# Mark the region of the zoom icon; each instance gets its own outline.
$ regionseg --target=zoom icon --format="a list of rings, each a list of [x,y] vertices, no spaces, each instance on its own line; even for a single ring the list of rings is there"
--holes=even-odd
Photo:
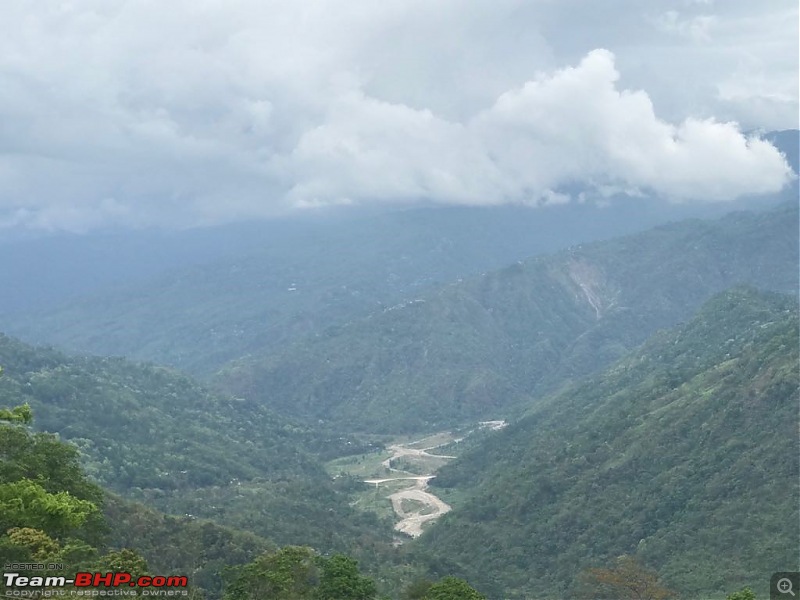
[[[800,592],[800,573],[796,572],[777,572],[772,575],[770,582],[770,600],[786,600],[797,599]]]

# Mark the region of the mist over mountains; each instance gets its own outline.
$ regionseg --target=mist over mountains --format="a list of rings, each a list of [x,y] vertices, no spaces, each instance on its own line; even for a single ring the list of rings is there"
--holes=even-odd
[[[374,2],[310,0],[173,0],[167,3],[121,0],[5,1],[0,22],[0,566],[0,596],[155,595],[207,600],[763,600],[800,590],[800,448],[797,435],[800,397],[800,171],[798,5],[793,0],[565,1],[389,0]],[[77,574],[112,573],[121,587],[84,589]]]
[[[173,367],[135,363],[123,358],[77,356],[0,336],[0,405],[31,405],[38,430],[54,432],[79,451],[84,471],[109,490],[105,519],[121,529],[110,543],[133,546],[160,568],[190,569],[205,594],[224,598],[226,560],[244,563],[279,546],[309,545],[324,555],[341,552],[354,556],[392,599],[413,584],[456,574],[490,597],[562,597],[585,594],[585,571],[629,553],[654,569],[685,598],[721,598],[734,588],[757,584],[764,568],[791,568],[793,531],[782,523],[799,491],[780,483],[797,475],[790,414],[797,400],[798,205],[786,201],[767,209],[673,222],[633,234],[563,247],[572,236],[604,237],[654,218],[651,206],[629,221],[618,219],[621,209],[574,206],[572,212],[522,209],[425,209],[343,219],[337,234],[317,222],[278,226],[266,249],[259,236],[233,235],[208,253],[231,252],[231,257],[174,269],[160,278],[146,275],[164,265],[142,265],[140,281],[46,310],[6,312],[9,329],[77,349],[110,350],[184,367],[201,375],[205,385]],[[393,513],[383,490],[363,482],[429,478],[410,461],[392,462],[389,443],[446,431],[467,438],[440,449],[458,458],[440,460],[429,490],[447,501],[452,510],[414,540],[393,530]],[[503,419],[512,424],[495,433],[473,432],[479,421]],[[165,532],[187,546],[167,551],[151,532]]]
[[[654,199],[615,198],[608,207],[591,203],[533,209],[520,207],[415,209],[370,215],[359,212],[304,219],[271,221],[181,232],[127,232],[49,237],[0,243],[7,258],[4,268],[5,285],[0,290],[0,325],[6,331],[40,343],[52,343],[74,351],[126,356],[176,366],[203,377],[230,359],[278,347],[292,340],[406,300],[444,283],[575,244],[635,232],[657,224],[690,216],[714,217],[726,213],[732,206],[667,205]]]
[[[505,417],[543,393],[611,363],[660,328],[670,326],[687,317],[710,296],[733,285],[748,283],[767,289],[790,292],[797,289],[797,207],[788,207],[759,214],[738,213],[716,221],[692,221],[665,226],[634,236],[574,247],[553,256],[536,258],[452,285],[340,327],[331,327],[319,335],[261,358],[243,359],[224,368],[217,380],[224,389],[248,398],[256,398],[285,413],[366,430],[399,431],[442,426],[461,420]]]
[[[227,569],[295,545],[310,546],[323,557],[340,552],[356,558],[388,597],[454,574],[493,598],[589,596],[584,573],[628,553],[657,571],[684,598],[722,598],[735,587],[760,585],[759,573],[776,565],[790,569],[796,531],[783,523],[800,491],[781,482],[798,477],[789,430],[797,397],[798,206],[796,181],[771,198],[721,205],[671,205],[654,198],[613,197],[551,207],[437,207],[351,212],[175,232],[124,232],[2,240],[7,256],[0,325],[22,341],[0,334],[0,406],[32,406],[37,430],[54,433],[79,455],[83,472],[105,488],[104,518],[115,530],[103,548],[134,547],[157,568],[190,572],[203,595],[227,600]],[[394,530],[393,506],[379,487],[363,482],[430,478],[414,461],[392,462],[390,443],[447,431],[466,438],[441,450],[458,456],[451,464],[432,455],[438,470],[428,490],[449,502],[452,511],[413,540]],[[797,131],[772,135],[796,169]],[[19,461],[12,436],[0,425],[0,451]],[[508,428],[489,434],[476,423],[509,420]],[[161,545],[158,535],[180,540],[175,548]],[[53,344],[63,350],[30,346],[26,341]]]

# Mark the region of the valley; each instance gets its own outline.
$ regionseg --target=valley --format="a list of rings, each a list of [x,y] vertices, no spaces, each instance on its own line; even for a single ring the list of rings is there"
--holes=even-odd
[[[4,1],[0,35],[0,566],[0,597],[167,596],[198,600],[768,600],[800,591],[800,414],[800,135],[797,50],[800,8],[795,0],[634,2],[216,0],[164,2],[125,0]]]
[[[88,569],[123,548],[136,548],[154,569],[189,572],[205,598],[229,600],[239,585],[259,589],[261,574],[291,558],[311,569],[314,583],[343,556],[357,563],[383,596],[399,600],[415,585],[455,575],[491,598],[560,598],[582,593],[586,574],[628,555],[643,563],[682,598],[720,598],[746,585],[765,593],[758,574],[774,565],[791,568],[792,544],[800,532],[779,519],[800,495],[800,489],[780,483],[799,477],[790,428],[797,399],[797,206],[784,206],[774,210],[665,225],[635,236],[582,245],[450,282],[319,330],[304,330],[266,352],[245,352],[200,381],[176,369],[111,357],[74,355],[0,335],[0,407],[19,407],[0,415],[0,488],[0,500],[36,479],[50,486],[30,489],[39,494],[73,493],[98,509],[90,528],[76,532],[95,552],[80,565]],[[0,552],[22,552],[18,538],[0,535]],[[78,488],[57,474],[58,461],[69,466]],[[41,530],[62,542],[60,528]],[[28,411],[34,425],[17,423]],[[111,526],[103,538],[101,518]],[[766,489],[771,503],[758,503]]]
[[[453,448],[463,439],[450,432],[440,432],[417,439],[404,439],[388,443],[384,452],[355,456],[333,461],[326,466],[334,477],[352,476],[365,477],[361,480],[370,488],[359,493],[351,505],[368,510],[375,510],[380,514],[386,515],[388,503],[398,521],[394,526],[394,530],[414,538],[418,537],[428,525],[451,510],[450,506],[428,490],[428,482],[435,477],[437,470],[457,456],[430,452],[444,447]],[[395,544],[402,544],[403,538],[397,538]]]
[[[602,370],[629,353],[659,329],[671,327],[690,317],[710,297],[742,282],[762,289],[790,293],[797,288],[797,206],[786,206],[759,213],[734,213],[713,221],[692,220],[669,224],[635,235],[573,247],[554,254],[536,256],[494,271],[444,285],[420,297],[426,301],[411,303],[391,311],[376,311],[342,325],[330,326],[320,334],[302,337],[279,351],[250,354],[230,362],[213,375],[212,384],[221,391],[258,402],[281,414],[309,422],[321,422],[340,430],[393,434],[443,429],[453,423],[517,416],[538,399],[566,383]]]

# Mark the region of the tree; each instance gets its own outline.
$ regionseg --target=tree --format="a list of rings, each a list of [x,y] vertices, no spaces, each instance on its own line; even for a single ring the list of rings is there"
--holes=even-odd
[[[376,587],[373,581],[359,573],[355,559],[339,554],[326,558],[318,556],[313,549],[306,547],[287,546],[277,551],[264,553],[249,564],[229,571],[233,576],[224,593],[223,600],[259,600],[266,598],[277,600],[372,600],[376,594]]]
[[[623,600],[665,600],[674,596],[673,592],[661,584],[657,572],[642,565],[632,556],[625,555],[618,558],[616,566],[610,569],[589,569],[587,579],[594,583],[596,595],[605,598],[611,598]]]
[[[24,403],[11,409],[4,408],[0,408],[0,421],[5,421],[13,423],[29,424],[32,422],[33,416],[32,410],[28,403]],[[0,370],[0,375],[3,373]]]
[[[486,600],[486,597],[473,588],[465,581],[456,577],[448,576],[430,586],[422,600]]]
[[[68,532],[79,537],[93,546],[100,545],[107,530],[101,509],[104,496],[103,490],[88,479],[80,464],[78,449],[60,440],[54,434],[34,433],[26,427],[19,427],[18,423],[30,423],[33,416],[29,406],[25,404],[9,409],[0,407],[0,495],[0,536],[10,527],[28,527],[44,530],[49,536],[60,537]]]
[[[319,600],[370,600],[375,597],[377,591],[374,582],[368,578],[360,575],[357,561],[345,555],[337,554],[322,561],[322,572],[319,585],[316,591],[315,598]]]
[[[146,560],[134,550],[123,548],[124,549],[109,552],[100,559],[97,570],[104,571],[125,572],[130,573],[134,578],[139,577],[148,573],[148,566]]]
[[[58,562],[61,548],[58,542],[41,530],[27,527],[16,527],[8,530],[5,541],[7,546],[13,549],[16,554],[13,558],[17,561]]]
[[[310,598],[319,579],[319,570],[315,552],[309,547],[288,546],[277,551],[264,553],[248,564],[233,571],[235,578],[225,589],[224,600],[260,600],[264,598],[279,600],[302,600]]]
[[[57,537],[63,536],[84,524],[90,517],[98,512],[97,506],[89,501],[76,498],[67,492],[49,493],[38,483],[26,478],[15,482],[0,484],[0,531],[5,531],[13,527],[20,527],[38,529]]]

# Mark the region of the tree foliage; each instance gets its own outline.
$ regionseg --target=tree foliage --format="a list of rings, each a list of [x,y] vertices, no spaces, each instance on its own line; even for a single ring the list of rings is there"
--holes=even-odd
[[[486,600],[486,596],[480,593],[472,587],[465,581],[456,577],[448,576],[435,583],[430,586],[423,597],[423,600]]]
[[[756,600],[756,595],[750,588],[746,587],[736,592],[734,592],[726,596],[726,600]]]
[[[322,560],[321,573],[319,584],[315,591],[315,599],[320,600],[372,600],[377,593],[375,583],[369,578],[360,575],[357,561],[350,557],[340,554],[336,554],[328,558]]]
[[[263,554],[250,563],[231,571],[230,581],[225,590],[224,600],[259,600],[263,598],[273,598],[277,600],[372,600],[376,594],[375,582],[359,573],[357,561],[345,555],[336,554],[328,558],[320,556],[311,548],[289,546],[276,551]]]
[[[666,600],[675,596],[674,592],[665,587],[661,582],[658,573],[641,565],[634,557],[625,555],[618,558],[614,567],[610,568],[595,568],[588,570],[588,578],[594,585],[594,597],[623,600]]]
[[[6,530],[7,535],[5,541],[7,548],[13,548],[19,550],[18,559],[28,560],[40,562],[55,562],[59,557],[61,549],[59,542],[55,540],[42,530],[26,527],[14,527]]]
[[[6,531],[12,527],[22,527],[42,530],[56,537],[62,537],[83,525],[91,515],[97,514],[98,508],[94,503],[74,497],[68,492],[49,493],[39,484],[28,479],[23,479],[15,482],[0,484],[0,531]]]
[[[264,554],[238,570],[235,579],[225,592],[224,600],[254,600],[258,598],[274,598],[278,600],[298,600],[310,597],[319,580],[319,571],[315,552],[309,547],[286,547],[276,552]]]
[[[431,485],[466,497],[455,510],[445,516],[418,541],[419,548],[429,553],[431,565],[445,556],[458,568],[447,567],[449,572],[470,578],[483,589],[498,597],[567,596],[573,592],[576,572],[627,553],[657,568],[670,588],[693,597],[723,596],[733,583],[767,591],[762,574],[781,564],[794,564],[800,524],[784,520],[800,502],[800,474],[795,443],[798,394],[798,319],[796,299],[740,287],[715,297],[691,320],[677,328],[657,334],[647,344],[606,371],[535,404],[525,417],[441,469]]]
[[[128,572],[135,578],[149,573],[147,561],[137,551],[127,548],[122,549],[109,551],[98,561],[98,565],[101,571]]]
[[[103,490],[89,481],[79,464],[77,449],[49,434],[35,433],[24,427],[7,422],[0,424],[0,564],[28,562],[63,565],[69,571],[83,570],[124,571],[138,576],[147,572],[147,562],[137,551],[127,548],[116,550],[107,548],[105,541],[109,530],[101,510],[105,500]],[[63,575],[62,570],[37,570],[37,575]],[[198,597],[194,586],[190,591],[191,597]],[[114,525],[125,527],[125,523],[118,521]],[[186,572],[185,562],[179,570]],[[0,580],[0,591],[5,584]]]
[[[0,409],[0,421],[4,421],[14,423],[31,424],[33,415],[32,410],[28,402],[10,409],[4,408]],[[0,375],[2,375],[2,371],[0,371]]]

